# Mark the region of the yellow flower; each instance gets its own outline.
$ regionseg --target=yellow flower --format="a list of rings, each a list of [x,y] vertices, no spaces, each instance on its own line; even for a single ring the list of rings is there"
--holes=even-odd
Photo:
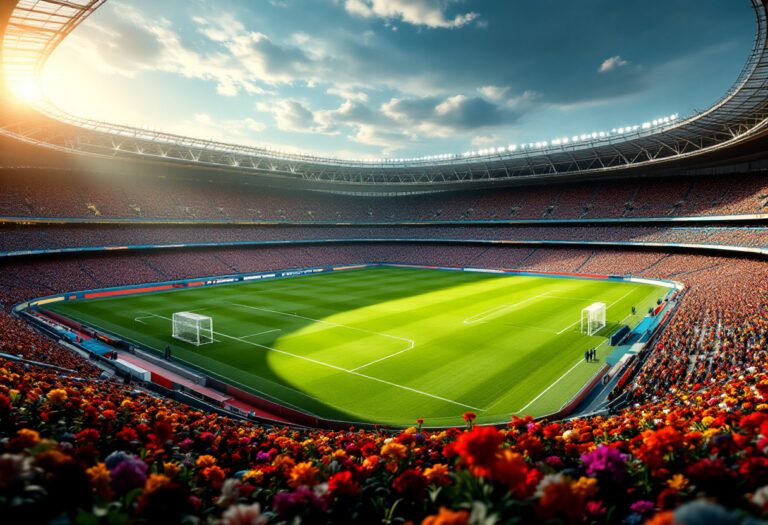
[[[196,466],[204,468],[214,466],[216,463],[216,458],[210,455],[200,455],[196,461]]]
[[[66,390],[58,388],[60,389],[53,389],[47,393],[47,398],[50,402],[54,404],[60,404],[66,401],[68,396]]]
[[[317,476],[319,472],[319,469],[313,466],[312,462],[302,462],[295,465],[291,471],[288,481],[288,485],[293,488],[301,486],[312,486],[317,484]]]
[[[248,470],[243,476],[242,480],[245,482],[249,482],[257,485],[263,482],[264,475],[263,471],[259,470]]]
[[[704,416],[706,417],[702,418],[701,423],[706,427],[710,427],[715,420],[713,417],[709,416]]]
[[[598,483],[596,478],[585,477],[581,476],[578,480],[573,482],[572,487],[573,492],[578,495],[585,498],[589,498],[595,495],[598,491]]]
[[[391,442],[384,445],[381,450],[381,456],[388,461],[397,461],[407,458],[408,450],[406,446],[396,442]]]
[[[667,479],[667,484],[669,488],[677,491],[681,491],[685,489],[688,485],[689,481],[684,475],[680,474],[675,474],[668,481]]]

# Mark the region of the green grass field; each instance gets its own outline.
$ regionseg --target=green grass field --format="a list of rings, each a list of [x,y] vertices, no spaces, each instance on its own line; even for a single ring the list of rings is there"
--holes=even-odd
[[[325,418],[406,425],[423,416],[427,425],[458,424],[464,411],[476,411],[479,423],[504,421],[512,414],[544,415],[556,411],[592,377],[602,364],[584,362],[583,351],[596,345],[601,362],[610,351],[605,338],[620,323],[636,325],[642,316],[630,316],[632,305],[642,314],[667,292],[664,288],[642,284],[384,267],[329,273],[284,279],[52,305],[51,310],[159,351],[170,344],[175,358],[270,399]],[[171,314],[180,311],[193,311],[213,318],[216,342],[198,347],[171,338]],[[580,310],[598,300],[607,304],[608,328],[591,338],[579,332]]]

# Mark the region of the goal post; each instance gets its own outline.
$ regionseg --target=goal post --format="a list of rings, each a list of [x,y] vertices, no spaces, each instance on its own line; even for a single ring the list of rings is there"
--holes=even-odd
[[[605,303],[597,302],[581,310],[581,332],[591,336],[598,332],[606,326],[606,307]]]
[[[172,337],[194,345],[199,346],[213,342],[213,325],[212,318],[191,312],[177,312],[172,314]]]

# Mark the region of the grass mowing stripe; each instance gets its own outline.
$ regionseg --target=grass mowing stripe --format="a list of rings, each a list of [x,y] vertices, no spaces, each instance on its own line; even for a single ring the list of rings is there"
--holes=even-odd
[[[50,309],[89,324],[109,327],[109,331],[160,351],[171,344],[174,356],[224,378],[321,417],[399,425],[410,425],[416,417],[458,425],[466,408],[478,412],[478,422],[501,422],[524,405],[531,415],[543,415],[559,408],[593,376],[597,365],[577,367],[567,374],[586,349],[602,344],[604,337],[588,337],[574,329],[555,335],[566,324],[578,323],[581,307],[599,300],[613,305],[607,315],[609,327],[625,321],[633,327],[643,316],[627,316],[632,305],[644,313],[666,292],[652,285],[629,285],[625,283],[403,268],[373,268],[215,287],[189,289],[139,296],[129,296],[49,305]],[[168,318],[176,311],[200,310],[213,318],[220,342],[197,347],[172,339],[168,320],[134,319],[149,311]],[[521,302],[526,302],[491,319],[467,326],[464,319]],[[604,345],[600,349],[601,359],[608,350]]]

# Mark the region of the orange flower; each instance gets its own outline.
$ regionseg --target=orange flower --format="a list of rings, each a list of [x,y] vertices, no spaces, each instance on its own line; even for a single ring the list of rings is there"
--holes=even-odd
[[[598,490],[598,483],[597,479],[583,476],[572,484],[572,489],[574,493],[583,499],[587,499],[597,494]]]
[[[284,476],[288,477],[291,471],[295,465],[295,461],[289,455],[285,454],[281,454],[276,456],[272,464],[274,467],[281,471]]]
[[[372,455],[365,458],[361,467],[363,471],[370,474],[375,470],[378,465],[380,460],[379,456]]]
[[[53,404],[60,404],[66,401],[68,397],[66,390],[59,388],[57,389],[53,389],[47,393],[47,399]]]
[[[17,443],[23,447],[21,448],[28,448],[34,446],[40,442],[40,436],[38,432],[34,430],[24,428],[17,432]]]
[[[313,486],[317,484],[317,476],[319,472],[318,468],[313,466],[312,462],[302,462],[295,465],[291,471],[288,481],[288,485],[293,488],[301,486]]]
[[[217,459],[210,455],[200,455],[196,461],[196,465],[203,468],[210,467],[216,465]]]
[[[652,518],[646,521],[646,525],[673,525],[676,523],[674,517],[673,512],[669,511],[659,513]]]
[[[428,516],[422,521],[422,525],[467,525],[469,521],[469,514],[466,510],[453,511],[444,507],[441,507],[438,513],[439,514]]]
[[[221,468],[217,466],[211,466],[203,469],[202,472],[203,477],[210,483],[212,487],[216,488],[220,488],[226,476],[225,471]]]
[[[158,489],[168,485],[172,481],[166,475],[154,473],[150,475],[145,483],[145,492],[152,492]]]
[[[408,450],[406,446],[400,443],[392,441],[393,442],[386,443],[381,449],[381,456],[385,459],[390,462],[396,462],[402,460],[406,458],[408,454]]]
[[[109,499],[111,493],[110,482],[110,473],[105,464],[103,463],[99,463],[94,466],[87,469],[86,472],[90,479],[93,487],[97,494],[104,499]]]
[[[674,474],[667,482],[668,487],[672,489],[677,491],[681,491],[688,487],[689,481],[684,475],[680,474]]]
[[[424,470],[424,475],[431,484],[438,485],[448,485],[452,482],[449,475],[450,471],[446,465],[442,464],[436,464]]]
[[[173,478],[180,472],[181,468],[179,464],[172,462],[163,462],[163,468],[164,474],[170,478]]]

